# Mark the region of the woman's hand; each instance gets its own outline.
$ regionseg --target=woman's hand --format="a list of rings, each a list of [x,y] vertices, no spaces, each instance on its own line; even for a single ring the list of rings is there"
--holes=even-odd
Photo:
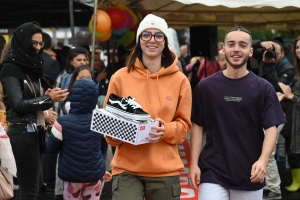
[[[158,142],[163,136],[165,133],[164,121],[162,119],[159,118],[155,120],[158,121],[159,121],[160,126],[158,127],[153,127],[151,128],[155,130],[158,132],[151,132],[149,133],[150,137],[148,138],[149,140],[149,142],[154,143]]]
[[[52,89],[48,89],[45,93],[45,95],[49,95],[51,98],[52,102],[58,102],[62,101],[66,99],[69,93],[68,91],[67,93],[68,89],[60,90],[62,89],[55,87],[57,88]]]
[[[96,80],[98,83],[105,78],[106,78],[107,73],[106,70],[104,70],[98,74],[96,78]]]
[[[46,124],[51,125],[53,125],[57,117],[57,113],[52,110],[52,108],[49,109],[44,111],[44,116]]]
[[[110,181],[112,178],[112,174],[110,172],[106,171],[105,172],[105,173],[103,177],[104,181]]]
[[[278,84],[282,90],[285,95],[286,98],[291,99],[292,99],[294,95],[293,94],[291,89],[290,86],[284,84],[280,82]]]
[[[282,93],[278,92],[276,93],[279,101],[282,101],[285,97],[286,99],[286,95]]]

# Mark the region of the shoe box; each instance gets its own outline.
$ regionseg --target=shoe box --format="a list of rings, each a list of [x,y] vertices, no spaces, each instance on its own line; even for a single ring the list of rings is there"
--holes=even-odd
[[[159,122],[151,119],[147,121],[137,121],[128,119],[123,117],[119,115],[114,114],[104,109],[96,109],[93,111],[93,115],[90,129],[96,132],[112,137],[131,144],[136,145],[144,144],[149,142],[148,138],[150,137],[149,132],[154,132],[157,131],[150,128],[159,125]]]

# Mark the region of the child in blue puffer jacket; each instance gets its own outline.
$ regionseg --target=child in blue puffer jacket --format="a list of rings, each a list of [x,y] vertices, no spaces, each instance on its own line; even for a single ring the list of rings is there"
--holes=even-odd
[[[102,156],[101,145],[101,141],[104,139],[102,134],[90,130],[90,126],[92,118],[92,112],[96,106],[98,98],[98,88],[96,83],[89,79],[83,78],[75,82],[71,90],[69,98],[71,103],[71,107],[68,115],[60,116],[54,124],[52,128],[52,131],[47,142],[47,151],[54,154],[60,153],[58,164],[58,175],[64,182],[64,190],[63,194],[64,198],[69,200],[86,199],[94,200],[98,199],[101,191],[101,180],[105,173],[105,162]]]

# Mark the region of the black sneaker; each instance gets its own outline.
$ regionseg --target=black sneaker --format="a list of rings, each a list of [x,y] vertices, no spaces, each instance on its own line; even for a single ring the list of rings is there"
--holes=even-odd
[[[146,121],[150,119],[150,115],[147,112],[143,111],[141,106],[131,97],[130,96],[126,97],[120,97],[114,94],[110,94],[106,107],[106,110],[113,113],[117,114],[129,119],[141,121]]]
[[[276,193],[269,190],[263,190],[263,200],[270,200],[277,199],[281,199],[282,197],[280,193]]]

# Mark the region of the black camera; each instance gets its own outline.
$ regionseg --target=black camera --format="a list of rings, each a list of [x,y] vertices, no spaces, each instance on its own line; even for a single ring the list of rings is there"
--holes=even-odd
[[[276,53],[278,52],[276,52],[272,50],[267,50],[265,54],[265,59],[268,60],[272,60],[274,57],[275,61],[278,54]],[[273,48],[274,50],[274,47]]]
[[[256,52],[262,56],[263,56],[263,55],[266,50],[265,56],[264,56],[266,60],[270,60],[275,59],[275,61],[278,54],[279,53],[275,52],[275,49],[273,45],[271,46],[273,46],[272,50],[267,50],[264,48],[259,48],[255,50]]]

